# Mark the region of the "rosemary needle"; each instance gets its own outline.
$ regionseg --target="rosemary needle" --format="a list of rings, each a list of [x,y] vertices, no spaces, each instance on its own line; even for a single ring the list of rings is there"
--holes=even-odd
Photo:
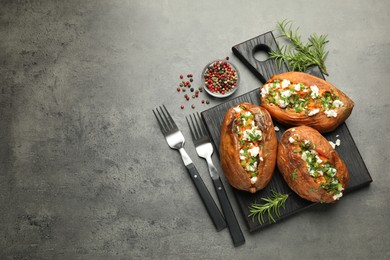
[[[298,33],[299,27],[293,31],[291,21],[284,20],[278,22],[279,28],[282,34],[278,37],[283,37],[287,39],[291,44],[290,46],[282,46],[280,49],[280,53],[274,50],[270,51],[270,58],[274,58],[280,68],[284,60],[287,64],[293,71],[306,71],[309,67],[314,65],[318,65],[324,75],[328,75],[328,73],[325,65],[325,61],[328,55],[329,51],[325,51],[325,45],[329,42],[327,39],[327,35],[321,35],[319,36],[315,33],[309,36],[308,43],[304,44],[301,40],[301,38]]]
[[[288,198],[289,194],[283,194],[276,192],[272,190],[271,193],[272,193],[270,198],[262,198],[266,203],[263,204],[253,203],[249,208],[250,213],[248,217],[252,217],[253,222],[256,216],[259,223],[262,224],[264,223],[264,214],[267,214],[268,218],[269,221],[272,222],[276,223],[276,221],[273,216],[272,213],[277,217],[281,216],[280,215],[280,209],[281,207],[285,208],[285,203]]]

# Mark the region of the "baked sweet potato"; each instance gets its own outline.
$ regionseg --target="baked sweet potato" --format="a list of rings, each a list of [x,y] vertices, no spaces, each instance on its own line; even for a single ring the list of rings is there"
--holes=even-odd
[[[237,189],[247,191],[253,193],[264,188],[268,184],[272,177],[276,163],[277,141],[273,123],[270,115],[264,108],[248,103],[242,103],[229,109],[226,113],[221,127],[220,144],[219,152],[220,151],[221,166],[228,182]]]
[[[340,198],[349,181],[349,173],[345,164],[327,140],[316,130],[307,126],[298,126],[300,127],[291,128],[285,131],[282,136],[278,146],[277,166],[283,177],[291,189],[303,198],[313,202],[332,203]]]
[[[288,72],[275,75],[268,80],[261,88],[261,106],[268,110],[272,118],[288,126],[293,126],[306,125],[314,128],[323,133],[332,131],[335,129],[348,118],[352,111],[354,103],[348,96],[331,84],[324,80],[306,73],[298,72]]]

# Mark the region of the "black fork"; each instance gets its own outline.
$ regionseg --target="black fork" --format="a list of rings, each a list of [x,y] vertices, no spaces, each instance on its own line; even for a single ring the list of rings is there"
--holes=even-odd
[[[187,122],[190,128],[192,137],[195,145],[198,156],[205,159],[207,161],[209,172],[211,177],[226,220],[234,245],[237,246],[241,245],[245,243],[245,239],[242,232],[224,187],[217,170],[212,161],[213,148],[205,126],[203,123],[201,116],[197,113],[189,116],[190,118],[186,117]]]
[[[218,232],[226,227],[226,223],[223,216],[219,210],[209,191],[203,181],[192,161],[187,153],[184,149],[185,138],[170,115],[168,111],[165,106],[156,108],[156,113],[153,109],[153,112],[159,124],[161,130],[168,144],[171,148],[179,151],[184,163],[197,190]]]

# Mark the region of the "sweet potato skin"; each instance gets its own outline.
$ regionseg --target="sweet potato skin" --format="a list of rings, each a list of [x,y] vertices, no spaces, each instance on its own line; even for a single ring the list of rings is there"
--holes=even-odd
[[[289,138],[299,136],[299,137],[309,141],[316,146],[314,150],[320,155],[326,158],[330,163],[334,165],[337,171],[337,176],[339,181],[345,189],[349,182],[349,173],[345,164],[326,139],[316,130],[310,127],[304,126],[298,126],[300,127],[291,128],[285,131],[282,136],[278,145],[277,166],[284,179],[292,190],[301,197],[312,202],[332,203],[334,202],[333,195],[328,193],[315,182],[313,177],[309,175],[306,162],[302,159],[300,154],[294,151],[294,146],[290,143]]]
[[[261,145],[259,155],[264,159],[258,165],[258,177],[256,182],[252,184],[247,174],[240,164],[239,151],[240,147],[238,137],[234,130],[234,126],[235,112],[232,106],[226,113],[221,127],[220,144],[219,150],[220,154],[221,165],[224,174],[227,180],[234,188],[254,193],[264,188],[272,178],[276,163],[277,140],[271,116],[264,108],[248,103],[242,103],[238,105],[245,107],[254,115],[256,124],[262,132],[264,142],[264,146]]]
[[[330,83],[322,79],[306,73],[298,72],[285,72],[287,73],[278,74],[271,77],[265,84],[272,82],[276,79],[286,79],[293,83],[302,83],[307,86],[316,85],[318,88],[334,92],[344,104],[344,106],[336,109],[338,114],[338,117],[328,117],[323,113],[319,113],[313,116],[308,116],[303,112],[298,113],[291,109],[284,109],[271,103],[267,102],[265,97],[261,97],[261,106],[268,110],[272,117],[274,119],[279,122],[288,126],[292,126],[307,125],[317,130],[322,133],[330,132],[334,130],[348,118],[352,112],[355,103],[345,94],[340,90]]]

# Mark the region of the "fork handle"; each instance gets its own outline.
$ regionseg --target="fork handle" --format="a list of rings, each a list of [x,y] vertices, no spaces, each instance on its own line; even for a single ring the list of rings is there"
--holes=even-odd
[[[218,232],[219,231],[220,231],[226,227],[226,223],[224,218],[220,211],[219,210],[208,189],[207,188],[198,172],[193,163],[186,165],[186,167],[195,186],[208,212],[208,213],[212,220]]]
[[[245,239],[234,212],[229,200],[223,184],[220,178],[220,177],[216,178],[213,178],[213,183],[217,193],[221,206],[223,212],[227,223],[234,246],[239,246],[245,243]]]

